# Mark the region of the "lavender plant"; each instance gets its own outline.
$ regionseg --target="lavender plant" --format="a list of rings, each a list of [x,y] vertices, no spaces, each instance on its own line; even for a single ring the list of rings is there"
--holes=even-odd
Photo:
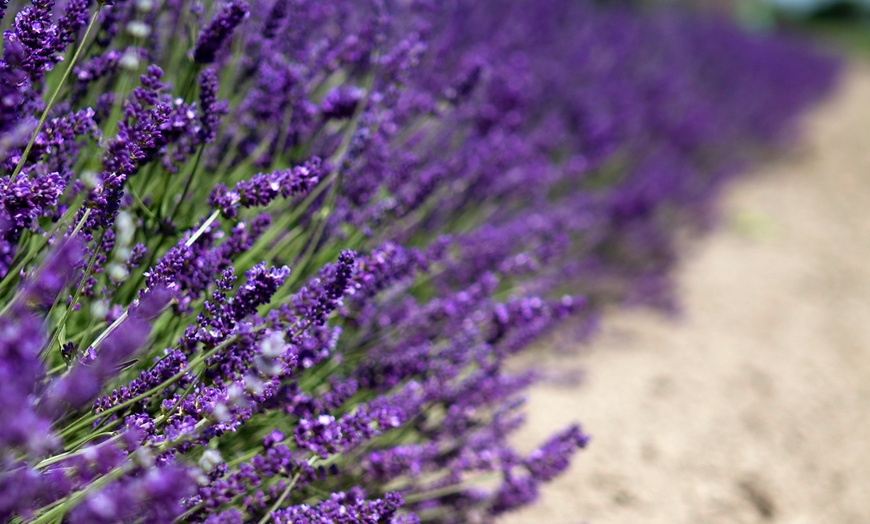
[[[507,439],[522,422],[522,395],[535,373],[509,373],[504,363],[560,322],[571,321],[584,336],[604,308],[627,303],[672,307],[668,275],[675,258],[675,225],[709,223],[712,198],[758,146],[784,139],[795,116],[832,84],[837,64],[785,38],[746,35],[726,21],[670,12],[644,15],[576,0],[519,1],[183,0],[14,0],[1,2],[0,127],[0,522],[175,522],[484,522],[535,499],[540,484],[557,476],[589,438],[577,425],[568,427],[524,456]]]

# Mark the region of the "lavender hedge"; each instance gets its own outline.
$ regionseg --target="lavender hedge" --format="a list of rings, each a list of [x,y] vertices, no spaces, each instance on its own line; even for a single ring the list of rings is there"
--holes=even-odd
[[[746,35],[727,21],[669,12],[642,15],[581,0],[514,1],[488,0],[276,0],[184,1],[3,0],[0,101],[0,521],[45,523],[151,522],[483,522],[535,499],[540,484],[557,476],[589,438],[576,426],[567,427],[527,456],[514,451],[507,438],[522,422],[522,393],[535,374],[509,374],[503,363],[560,322],[571,322],[583,336],[604,309],[627,302],[668,308],[677,224],[705,225],[716,192],[760,146],[784,139],[796,115],[831,87],[835,62],[783,38]]]

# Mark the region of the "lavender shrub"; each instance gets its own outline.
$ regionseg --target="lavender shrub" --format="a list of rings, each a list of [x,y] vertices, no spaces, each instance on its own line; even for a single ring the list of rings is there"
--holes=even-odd
[[[724,20],[668,12],[642,15],[581,0],[513,1],[265,0],[205,2],[138,0],[0,2],[3,34],[0,85],[0,522],[177,522],[484,522],[535,499],[540,485],[561,473],[589,437],[571,425],[526,456],[512,449],[507,437],[522,423],[522,394],[535,374],[507,372],[504,361],[566,319],[588,333],[603,307],[628,303],[671,307],[668,275],[675,258],[674,231],[678,223],[706,224],[716,191],[750,158],[749,150],[784,139],[796,115],[830,87],[837,71],[834,62],[784,38],[745,34]]]

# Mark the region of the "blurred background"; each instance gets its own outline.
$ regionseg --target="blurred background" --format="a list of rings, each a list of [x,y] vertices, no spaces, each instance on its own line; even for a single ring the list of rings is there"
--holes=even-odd
[[[518,441],[533,442],[559,419],[580,421],[594,439],[565,476],[548,486],[537,505],[507,517],[501,524],[624,524],[869,524],[870,520],[870,290],[870,222],[870,148],[866,137],[870,119],[870,0],[600,0],[644,9],[677,4],[680,8],[719,10],[757,31],[786,31],[817,42],[843,57],[844,72],[837,90],[805,118],[797,142],[755,167],[745,179],[734,184],[722,202],[723,224],[690,249],[677,276],[684,315],[674,323],[644,312],[630,312],[607,319],[596,342],[575,356],[536,354],[537,364],[553,373],[571,371],[584,374],[582,384],[570,387],[554,381],[541,385],[530,395],[529,423]],[[562,348],[571,342],[557,338],[551,345]]]
[[[718,11],[738,20],[745,26],[751,29],[761,31],[786,30],[799,33],[807,33],[809,38],[818,38],[834,44],[847,52],[857,52],[870,53],[870,0],[598,0],[602,3],[631,5],[633,7],[659,7],[672,5],[695,10]]]
[[[744,0],[737,3],[738,7],[745,13],[751,16],[774,17],[778,16],[785,17],[824,18],[851,18],[865,16],[870,8],[870,1],[865,0]]]
[[[821,34],[844,44],[861,48],[870,49],[870,0],[730,0],[731,7],[738,18],[747,26],[759,28],[768,28],[788,26]]]

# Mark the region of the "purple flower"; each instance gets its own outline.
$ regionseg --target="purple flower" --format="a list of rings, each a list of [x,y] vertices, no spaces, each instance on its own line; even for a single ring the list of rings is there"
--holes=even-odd
[[[243,0],[230,0],[223,8],[201,32],[196,43],[193,54],[194,61],[199,64],[209,64],[215,61],[217,53],[236,28],[248,14],[249,8],[248,3]]]
[[[565,470],[569,465],[570,456],[579,448],[585,448],[590,440],[589,436],[583,434],[578,426],[573,426],[554,436],[542,446],[532,452],[524,461],[526,467],[534,478],[540,481],[549,481]]]
[[[69,521],[75,523],[113,523],[133,520],[147,523],[170,522],[182,514],[183,510],[179,500],[192,492],[193,486],[192,480],[184,469],[176,466],[165,466],[148,469],[139,476],[114,482],[102,489],[88,495],[86,499],[69,514]]]
[[[56,438],[50,430],[50,421],[45,419],[37,412],[33,396],[38,381],[45,372],[39,357],[45,341],[45,337],[40,320],[26,311],[18,310],[0,317],[0,393],[4,401],[0,404],[0,443],[4,449],[23,447],[32,452],[39,453],[56,446]]]
[[[31,177],[23,173],[18,175],[13,179],[6,177],[0,178],[0,275],[5,275],[8,270],[15,251],[14,247],[23,231],[31,227],[39,217],[52,213],[64,188],[63,181],[58,173],[50,173],[46,175]]]
[[[50,406],[68,406],[74,409],[80,408],[94,400],[97,396],[103,383],[116,374],[119,366],[133,355],[147,341],[151,325],[133,315],[124,321],[96,348],[93,358],[86,358],[72,369],[70,373],[53,385],[47,394]]]
[[[228,110],[226,101],[218,101],[217,97],[218,85],[218,79],[217,72],[211,68],[207,68],[200,75],[200,94],[201,128],[199,134],[199,139],[204,143],[212,143],[215,139],[218,125],[222,116],[227,113]]]
[[[525,456],[514,449],[511,436],[523,423],[524,392],[540,375],[508,367],[507,360],[562,324],[587,338],[601,313],[626,303],[673,309],[672,272],[680,256],[677,232],[711,225],[717,192],[753,157],[751,151],[787,137],[796,115],[830,88],[837,66],[793,39],[746,34],[725,20],[675,12],[608,7],[588,0],[552,0],[547,2],[271,0],[252,10],[246,2],[99,2],[93,29],[83,41],[90,0],[31,0],[6,17],[0,67],[0,300],[0,520],[92,522],[356,522],[485,521],[535,500],[543,485],[562,473],[589,438],[573,425]],[[474,485],[490,474],[502,477],[498,485]],[[196,37],[192,50],[184,46],[178,35]],[[68,77],[65,69],[74,47],[77,58]]]
[[[50,307],[65,287],[72,279],[73,273],[80,265],[82,261],[82,246],[80,241],[74,238],[64,242],[53,250],[48,259],[43,263],[41,268],[25,286],[24,293],[27,301],[34,303],[43,308]]]
[[[321,112],[325,118],[340,119],[348,118],[353,115],[357,106],[363,97],[364,93],[361,89],[354,87],[346,87],[342,86],[329,92],[321,103]]]
[[[303,505],[292,506],[273,513],[271,518],[282,524],[297,524],[356,523],[375,524],[381,522],[391,522],[396,512],[404,503],[402,497],[396,493],[389,493],[385,495],[384,499],[366,500],[364,492],[360,489],[354,489],[348,492],[333,493],[328,500],[322,501],[315,506]]]
[[[234,190],[228,190],[225,186],[218,184],[209,197],[209,203],[220,211],[224,217],[231,218],[236,216],[238,207],[264,207],[268,205],[279,196],[286,198],[299,195],[305,196],[318,182],[321,172],[321,162],[319,158],[315,157],[308,162],[290,169],[281,170],[266,174],[262,173],[255,175],[248,180],[237,183]]]

